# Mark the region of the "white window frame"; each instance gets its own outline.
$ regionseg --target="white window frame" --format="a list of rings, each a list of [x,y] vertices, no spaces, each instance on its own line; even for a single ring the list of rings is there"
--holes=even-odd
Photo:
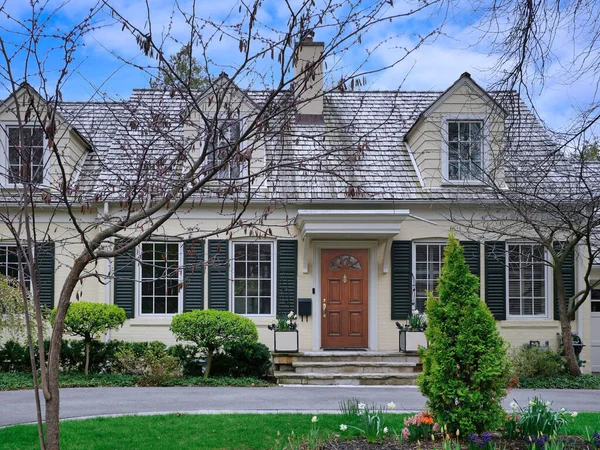
[[[135,249],[136,258],[135,279],[135,316],[148,318],[153,317],[172,317],[183,312],[183,295],[185,287],[178,290],[178,309],[177,313],[142,313],[142,245],[146,243],[161,244],[159,243],[170,244],[178,243],[178,279],[181,286],[183,286],[184,278],[184,244],[182,241],[168,240],[157,240],[149,240],[141,242]]]
[[[227,167],[216,173],[214,177],[211,181],[222,181],[233,180],[231,173],[232,164],[230,163]],[[242,136],[246,127],[246,119],[241,117],[241,113],[239,113],[237,121],[240,127],[240,137]],[[247,163],[243,162],[239,163],[239,174],[237,178],[243,175],[244,171],[247,167]],[[211,154],[207,154],[207,157],[205,163],[207,167],[211,167],[213,162]],[[217,121],[219,125],[228,121],[233,121],[236,119],[227,119],[227,117],[220,117]],[[238,152],[242,153],[246,147],[246,141],[240,141]],[[207,130],[205,129],[202,136],[203,138],[202,143],[207,139]]]
[[[441,175],[443,184],[457,185],[480,185],[484,183],[479,180],[458,180],[450,179],[449,174],[449,150],[448,141],[449,137],[448,126],[449,122],[482,122],[482,141],[481,145],[482,161],[482,172],[484,177],[488,164],[488,143],[489,133],[487,117],[482,114],[453,114],[451,115],[442,115],[441,134],[441,155],[442,171]]]
[[[415,310],[417,306],[417,290],[416,286],[417,282],[417,277],[416,266],[417,262],[416,257],[417,257],[416,250],[418,245],[436,245],[445,246],[448,244],[447,240],[437,239],[435,240],[425,240],[421,241],[417,240],[412,242],[413,247],[412,250],[412,284],[412,297],[413,297],[411,302],[412,306],[412,310]],[[441,252],[442,263],[443,265],[443,251]],[[424,311],[419,311],[422,313]],[[440,273],[441,275],[441,268]]]
[[[535,320],[539,319],[543,320],[549,318],[550,301],[550,271],[548,265],[545,261],[547,260],[547,250],[543,248],[544,258],[544,275],[545,311],[545,315],[514,315],[510,314],[509,300],[510,296],[509,291],[510,284],[509,275],[509,245],[526,245],[541,246],[541,244],[529,241],[505,241],[505,299],[506,315],[507,319],[522,320]]]
[[[9,175],[10,165],[8,151],[9,151],[8,132],[8,128],[18,128],[19,124],[18,121],[2,121],[0,124],[0,131],[2,135],[0,138],[0,146],[2,147],[0,153],[0,163],[3,168],[2,173],[0,173],[0,179],[4,186],[15,188],[23,185],[20,183],[14,183],[9,181]],[[50,160],[50,153],[48,146],[48,141],[44,132],[43,134],[43,175],[42,183],[36,185],[36,186],[45,187],[49,186],[50,174],[49,166]],[[42,126],[37,124],[27,124],[22,126],[22,128],[42,128]]]
[[[276,241],[269,239],[256,239],[252,240],[248,239],[237,239],[228,241],[230,242],[230,259],[231,263],[229,269],[229,310],[235,313],[235,279],[234,275],[235,265],[235,244],[263,244],[267,243],[271,245],[271,313],[267,314],[239,314],[245,317],[276,317],[277,313],[276,308],[276,293],[277,285],[276,281],[277,273],[277,262]]]
[[[17,244],[15,241],[3,241],[1,242],[0,243],[0,247],[14,247],[18,249]],[[30,273],[29,280],[29,284],[28,288],[31,293],[33,289],[31,275]],[[7,275],[0,272],[0,275],[4,276],[8,276]],[[31,250],[35,253],[35,249]],[[23,264],[26,264],[25,260],[24,262],[23,260]],[[18,282],[18,277],[17,280]]]

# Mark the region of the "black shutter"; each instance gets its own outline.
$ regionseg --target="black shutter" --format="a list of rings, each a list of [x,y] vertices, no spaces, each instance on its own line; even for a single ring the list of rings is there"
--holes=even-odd
[[[472,241],[462,241],[461,244],[464,250],[464,257],[466,262],[469,267],[471,273],[476,276],[480,278],[480,243]]]
[[[297,284],[297,250],[298,244],[296,240],[277,240],[277,315],[287,315],[291,310],[296,312]]]
[[[506,268],[505,245],[504,241],[491,241],[485,243],[485,300],[488,307],[496,320],[506,320]]]
[[[39,276],[40,298],[40,305],[47,308],[52,309],[54,306],[54,284],[55,262],[55,246],[54,242],[45,242],[43,243],[38,243],[36,247]]]
[[[575,263],[574,250],[572,250],[565,259],[562,268],[562,274],[565,287],[565,299],[568,308],[568,301],[575,293]],[[553,290],[554,294],[554,320],[560,320],[558,304],[558,299],[556,282],[555,281]],[[560,243],[554,243],[555,249],[559,249],[561,245]]]
[[[228,241],[224,240],[208,240],[208,308],[218,310],[228,310],[229,287],[228,252]]]
[[[204,240],[189,240],[184,243],[184,266],[185,264],[184,275],[185,279],[183,297],[183,311],[187,312],[198,309],[203,309],[204,293]]]
[[[413,291],[412,280],[412,241],[393,241],[391,251],[391,320],[405,320],[412,313],[412,295]]]
[[[114,257],[114,304],[124,309],[126,313],[127,318],[133,318],[135,309],[135,247],[124,253]],[[117,249],[119,245],[124,245],[124,242],[116,242]]]

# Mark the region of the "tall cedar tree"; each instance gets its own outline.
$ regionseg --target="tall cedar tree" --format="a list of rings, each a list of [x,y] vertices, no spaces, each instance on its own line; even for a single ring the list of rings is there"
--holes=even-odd
[[[427,398],[427,405],[438,421],[447,425],[449,432],[459,430],[463,433],[479,432],[496,428],[504,416],[500,403],[506,394],[508,371],[505,342],[499,334],[493,317],[486,305],[479,297],[480,287],[479,279],[471,274],[464,258],[463,248],[451,232],[444,253],[444,260],[438,287],[438,299],[429,291],[426,307],[428,322],[426,333],[429,344],[428,349],[420,348],[420,355],[423,361],[423,372],[418,379],[420,390]]]

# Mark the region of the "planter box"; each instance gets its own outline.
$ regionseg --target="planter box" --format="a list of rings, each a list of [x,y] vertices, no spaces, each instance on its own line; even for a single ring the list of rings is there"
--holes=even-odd
[[[291,330],[287,331],[274,331],[274,352],[299,352],[299,341],[298,330]]]
[[[411,331],[399,330],[399,348],[400,352],[414,352],[418,350],[419,346],[427,348],[427,341],[424,332]]]

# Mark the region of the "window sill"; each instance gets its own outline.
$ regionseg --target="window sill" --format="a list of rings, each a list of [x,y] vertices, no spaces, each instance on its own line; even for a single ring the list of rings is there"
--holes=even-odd
[[[442,179],[441,184],[444,187],[462,187],[481,186],[485,186],[485,183],[477,180],[473,180],[469,181],[465,180],[454,180],[456,181],[445,179],[446,178]]]

